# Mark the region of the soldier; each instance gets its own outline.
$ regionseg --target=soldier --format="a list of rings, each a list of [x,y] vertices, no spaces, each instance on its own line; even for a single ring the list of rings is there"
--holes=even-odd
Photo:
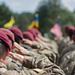
[[[29,52],[21,46],[22,41],[23,37],[21,30],[19,28],[12,26],[14,27],[9,28],[9,30],[13,33],[15,38],[14,47],[14,51],[17,51],[18,53],[27,54]],[[19,43],[18,47],[15,45],[15,41],[18,45]]]
[[[65,54],[70,51],[74,50],[75,49],[75,45],[74,42],[71,42],[73,41],[72,36],[73,38],[74,28],[73,26],[66,26],[66,32],[69,37],[70,37],[71,41],[70,43],[69,41],[67,45],[61,52],[60,59],[61,61],[61,59],[64,55]]]
[[[11,50],[12,46],[12,45],[6,34],[4,32],[0,31],[0,74],[4,73],[7,69],[6,65],[5,64],[5,60]]]
[[[19,70],[23,68],[21,66],[23,65],[20,65],[18,61],[15,61],[14,58],[13,60],[11,56],[7,56],[5,60],[6,64],[8,70],[14,70],[19,71]],[[13,53],[13,51],[12,49],[15,47],[14,41],[15,43],[14,35],[10,30],[2,28],[0,28],[0,31],[5,33],[9,39],[11,44],[12,44],[11,50],[12,50]],[[21,47],[20,45],[19,49]]]
[[[66,75],[70,75],[74,75],[75,71],[74,73],[75,69],[74,71],[75,61],[75,51],[69,51],[71,52],[67,52],[62,58],[62,62],[61,62],[60,66],[64,71]],[[72,74],[72,73],[73,73],[74,74]]]
[[[13,33],[15,37],[15,41],[20,44],[21,44],[23,37],[22,33],[19,28],[12,26],[14,27],[9,28],[9,30]]]
[[[14,43],[14,46],[19,50],[21,50],[22,53],[24,53],[23,49],[24,50],[23,47],[20,46],[20,45],[17,45]],[[46,61],[49,61],[50,62],[47,57],[45,55],[44,56],[43,55],[40,55],[37,57],[37,60],[39,59],[40,62],[42,58],[41,57],[44,57],[46,59],[47,58],[47,60],[45,61],[46,62]],[[32,58],[35,60],[36,60],[36,57],[33,58],[33,57]],[[35,67],[35,64],[32,66]],[[42,62],[44,62],[44,60],[42,60]],[[26,60],[28,60],[28,58],[27,59],[25,58]],[[21,41],[18,41],[18,43]],[[29,60],[30,60],[30,57],[29,57]],[[39,58],[41,58],[40,60]],[[42,63],[40,65],[42,65]],[[46,67],[46,64],[45,64]],[[42,68],[44,65],[41,68]],[[40,67],[40,66],[37,66]],[[33,61],[33,62],[35,62]],[[12,67],[13,68],[13,66]],[[15,68],[15,69],[17,69]],[[15,32],[16,33],[16,32]],[[32,62],[32,61],[31,62]],[[36,61],[37,62],[37,61]],[[28,62],[27,62],[28,63]],[[30,63],[30,62],[29,62]],[[29,66],[29,65],[28,65]],[[25,66],[26,67],[26,66]],[[25,71],[26,71],[26,70]]]
[[[33,28],[33,29],[27,29],[27,31],[31,32],[33,35],[35,39],[38,42],[38,44],[40,44],[38,45],[40,49],[39,49],[39,52],[40,50],[47,50],[48,51],[49,50],[50,52],[53,52],[56,55],[56,57],[53,55],[55,57],[56,60],[58,58],[59,55],[58,55],[58,47],[57,44],[53,40],[49,40],[47,41],[45,38],[41,36],[41,34],[39,32],[36,28]],[[34,44],[37,45],[36,41]],[[47,53],[47,55],[50,55]],[[42,40],[42,39],[44,39]],[[39,45],[40,45],[40,46]],[[41,53],[42,53],[42,52]]]
[[[29,29],[25,30],[31,32],[34,36],[35,38],[36,36],[43,41],[48,42],[50,42],[50,39],[44,38],[38,30],[39,29],[33,28],[31,29]]]
[[[73,43],[74,43],[72,39],[73,29],[74,31],[74,26],[68,25],[67,25],[64,30],[65,31],[65,35],[67,38],[68,39],[64,38],[61,42],[60,44],[59,42],[60,46],[59,44],[59,48],[60,56],[64,48]],[[66,40],[68,41],[65,41]]]
[[[22,65],[30,69],[34,69],[37,68],[42,69],[47,72],[49,73],[60,74],[58,75],[62,74],[60,75],[65,75],[64,72],[59,68],[61,67],[59,67],[53,63],[49,61],[47,57],[44,55],[40,55],[36,57],[33,57],[29,56],[31,57],[27,56],[22,56],[17,54],[11,53],[10,54],[17,60],[19,60]],[[58,69],[58,70],[57,71],[57,69]]]
[[[18,61],[13,60],[10,56],[8,56],[5,61],[6,62],[5,66],[6,66],[4,69],[2,68],[1,72],[3,69],[3,73],[5,70],[5,69],[12,70],[16,70],[18,72],[23,69],[22,68],[21,66],[23,65],[20,65]],[[0,32],[1,32],[5,33],[8,37],[12,46],[11,49],[12,51],[12,47],[13,48],[17,46],[13,43],[15,43],[14,35],[10,30],[2,28],[0,28]],[[26,50],[22,47],[22,50],[20,45],[19,44],[18,50],[19,48],[20,50],[24,52]],[[18,31],[19,33],[19,31],[16,30],[19,35]],[[16,33],[16,32],[15,31],[15,33]],[[26,54],[26,53],[25,52],[25,54]],[[4,65],[3,64],[3,66],[4,66]],[[23,51],[23,50],[24,50],[24,51]]]
[[[13,49],[15,39],[14,36],[14,34],[9,30],[4,28],[0,28],[0,31],[4,32],[8,37],[11,42],[12,46]]]
[[[67,47],[63,49],[62,54],[60,58],[60,66],[64,71],[66,74],[67,75],[74,75],[75,73],[75,69],[74,71],[75,67],[75,43],[70,43]],[[68,35],[69,33],[70,39],[74,41],[73,39],[75,39],[75,33],[74,35],[75,29],[73,28],[69,28],[68,33],[69,31]]]
[[[26,44],[30,46],[32,48],[39,48],[40,47],[39,43],[35,42],[35,40],[33,36],[30,32],[26,31],[24,33],[23,31],[23,36],[24,40],[23,38],[23,44],[26,45]]]

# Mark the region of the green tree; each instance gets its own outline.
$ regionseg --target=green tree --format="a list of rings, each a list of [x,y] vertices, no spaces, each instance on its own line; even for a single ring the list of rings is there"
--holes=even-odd
[[[3,3],[4,4],[0,4],[0,27],[4,27],[2,26],[9,21],[12,15],[12,13],[8,7]]]
[[[27,29],[33,18],[33,14],[29,12],[23,12],[25,13],[17,14],[18,13],[13,14],[15,18],[15,24],[23,31],[25,31]]]
[[[42,2],[40,2],[40,6],[38,8],[36,12],[39,14],[39,18],[40,28],[39,29],[42,33],[49,32],[50,29],[54,24],[56,20],[59,13],[58,13],[60,9],[60,0],[42,0]]]
[[[61,0],[42,0],[39,4],[37,11],[36,11],[39,15],[39,20],[40,28],[39,29],[42,33],[43,35],[45,32],[49,34],[50,37],[54,35],[50,34],[50,30],[49,32],[50,29],[55,23],[59,15],[61,18],[60,17],[61,23],[61,27],[63,31],[64,26],[68,24],[70,24],[74,25],[75,23],[74,19],[75,21],[75,13],[74,13],[70,11],[65,7],[64,6],[61,2]]]

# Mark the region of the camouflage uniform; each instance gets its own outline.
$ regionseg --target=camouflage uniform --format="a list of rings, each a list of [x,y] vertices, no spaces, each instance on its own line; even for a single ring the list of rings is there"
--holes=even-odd
[[[74,71],[75,67],[75,51],[71,51],[67,53],[63,56],[62,61],[60,65],[60,66],[64,71],[66,74],[67,75],[74,75],[75,73],[75,69]]]
[[[8,56],[6,59],[6,65],[8,70],[16,70],[18,72],[23,69],[22,64],[21,64],[17,61]]]
[[[63,56],[67,53],[71,51],[74,51],[75,49],[75,44],[71,44],[73,45],[68,46],[62,50],[59,60],[60,60],[59,63],[63,62],[61,61]]]
[[[53,74],[57,75],[55,74],[60,75],[65,75],[64,72],[59,68],[61,67],[59,67],[53,63],[49,61],[47,57],[45,55],[42,55],[38,56],[34,58],[25,56],[24,58],[23,65],[24,66],[28,68],[33,69],[37,68],[42,69],[47,72],[47,75],[52,73]]]
[[[5,72],[1,75],[21,75],[21,74],[14,70],[10,71],[12,70],[9,70]]]
[[[0,63],[0,75],[8,70],[7,69],[7,68],[5,64],[1,62]]]
[[[42,55],[42,54],[48,57],[48,58],[51,62],[56,63],[56,61],[58,57],[59,56],[57,47],[53,47],[55,46],[52,44],[47,43],[49,44],[49,49],[46,48],[42,49],[38,46],[40,45],[37,45],[38,48],[33,49],[28,53],[36,56],[37,54]]]

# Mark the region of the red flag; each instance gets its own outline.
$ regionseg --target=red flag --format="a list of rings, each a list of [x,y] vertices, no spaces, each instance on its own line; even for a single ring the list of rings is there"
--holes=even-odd
[[[59,24],[56,23],[50,30],[50,32],[54,34],[57,38],[60,38],[62,35],[61,29]]]

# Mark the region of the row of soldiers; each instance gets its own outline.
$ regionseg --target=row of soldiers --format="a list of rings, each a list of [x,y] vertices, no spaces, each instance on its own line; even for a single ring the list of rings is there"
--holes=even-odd
[[[73,27],[71,26],[66,26],[65,28],[65,32],[66,32],[68,37],[70,37],[71,41],[64,41],[66,40],[65,36],[64,38],[59,40],[54,40],[56,41],[43,37],[41,34],[36,28],[28,29],[23,32],[17,27],[13,26],[14,27],[8,28],[10,29],[0,28],[0,75],[66,75],[64,74],[69,75],[75,75],[73,74],[74,72],[74,65],[72,65],[73,67],[71,68],[71,63],[74,63],[74,58],[73,60],[74,54],[74,48],[69,50],[64,48],[71,47],[72,47],[73,44],[74,46],[73,40],[75,41],[74,33],[70,35],[68,34],[72,31],[73,32],[75,31]],[[68,56],[67,55],[71,56],[73,53],[73,56],[68,59],[70,61],[67,61]],[[72,60],[72,61],[70,60],[71,58]]]
[[[59,65],[65,73],[67,75],[75,75],[75,27],[71,25],[67,25],[67,27],[66,25],[64,31],[65,33],[64,38],[61,39],[57,41],[57,43],[59,47],[58,46],[59,56],[59,64],[58,62]]]
[[[14,27],[12,27],[8,29],[0,28],[0,74],[3,75],[65,75],[63,71],[60,67],[56,65],[57,63],[58,55],[59,57],[58,51],[58,47],[55,41],[48,39],[44,38],[36,28],[30,29],[25,30],[25,32],[20,32],[22,31],[18,28],[13,26]]]

